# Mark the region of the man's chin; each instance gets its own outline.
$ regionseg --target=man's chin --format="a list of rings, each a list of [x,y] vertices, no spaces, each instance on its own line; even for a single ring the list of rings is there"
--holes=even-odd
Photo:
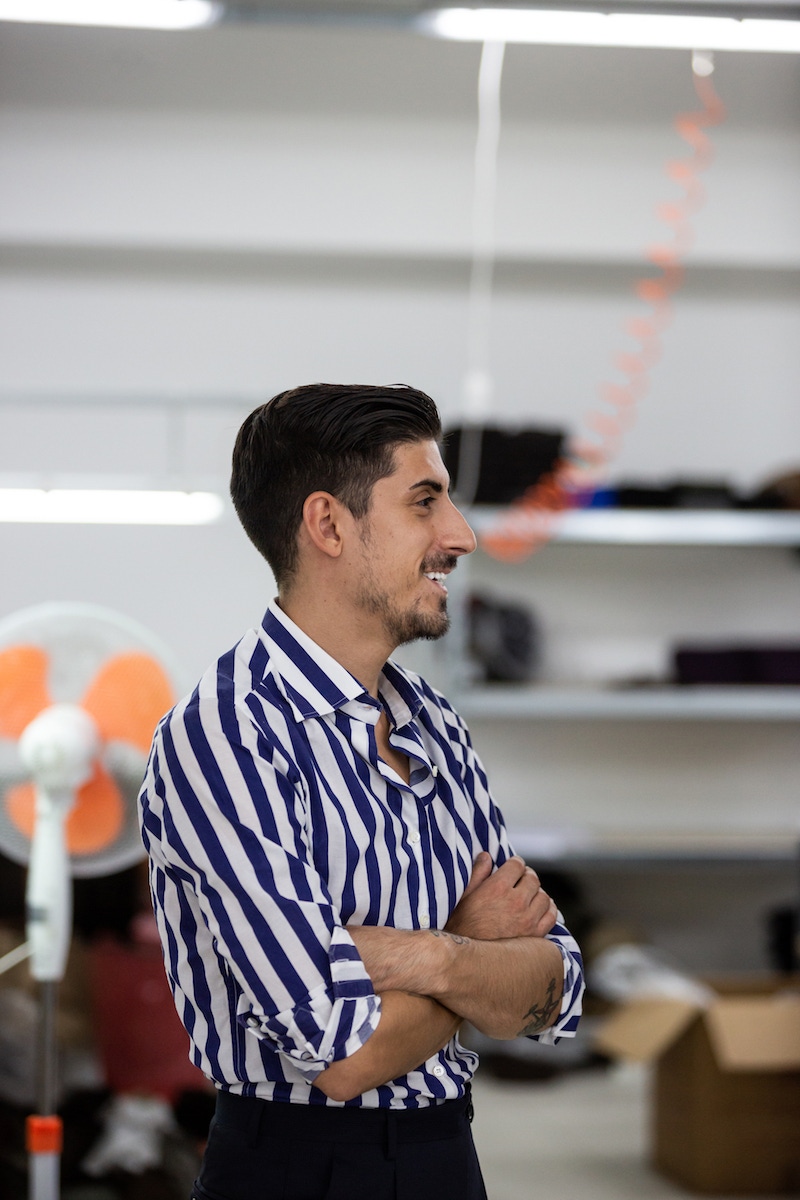
[[[445,636],[450,627],[450,618],[445,614],[442,619],[435,627],[431,627],[418,635],[418,640],[438,640]]]
[[[423,618],[419,616],[406,622],[399,628],[394,630],[397,645],[404,645],[419,640],[438,640],[446,634],[450,627],[450,618],[446,611]]]

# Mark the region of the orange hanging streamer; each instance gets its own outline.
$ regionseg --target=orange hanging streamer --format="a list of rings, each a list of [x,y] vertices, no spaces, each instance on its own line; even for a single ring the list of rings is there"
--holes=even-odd
[[[713,145],[705,130],[724,121],[726,111],[709,77],[692,71],[695,90],[703,109],[677,116],[674,127],[692,151],[688,158],[667,162],[665,173],[685,191],[682,200],[659,205],[657,215],[671,230],[673,241],[648,247],[646,260],[662,272],[660,277],[643,277],[634,286],[635,295],[652,310],[647,317],[629,320],[624,328],[639,346],[637,350],[618,355],[614,363],[626,382],[601,384],[600,393],[603,407],[590,411],[584,420],[589,432],[573,441],[570,457],[557,463],[553,471],[524,493],[480,540],[487,553],[502,561],[521,561],[546,544],[553,535],[558,515],[579,505],[580,494],[593,491],[599,479],[618,451],[622,438],[634,421],[636,407],[647,394],[650,373],[661,357],[661,337],[671,320],[673,298],[684,282],[685,270],[681,261],[691,248],[693,237],[691,221],[706,197],[697,175],[708,167],[713,157]]]

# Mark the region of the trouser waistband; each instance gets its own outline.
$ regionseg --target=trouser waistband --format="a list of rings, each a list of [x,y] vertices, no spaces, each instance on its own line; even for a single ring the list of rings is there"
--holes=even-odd
[[[222,1091],[217,1094],[215,1120],[222,1127],[233,1127],[245,1133],[252,1145],[262,1136],[282,1138],[302,1138],[307,1140],[349,1142],[400,1143],[433,1141],[457,1136],[463,1130],[465,1120],[470,1123],[473,1114],[470,1088],[468,1084],[465,1095],[460,1098],[416,1109],[341,1107],[284,1103]]]

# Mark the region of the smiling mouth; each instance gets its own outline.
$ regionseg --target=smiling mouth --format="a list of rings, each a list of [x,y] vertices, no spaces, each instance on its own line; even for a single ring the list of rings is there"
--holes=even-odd
[[[425,563],[422,564],[423,572],[424,576],[437,586],[446,597],[448,593],[446,581],[449,574],[456,569],[457,564],[457,560],[456,556],[443,556],[439,555],[437,565],[439,569],[429,570],[425,570]]]
[[[425,577],[437,584],[446,595],[448,591],[445,581],[447,577],[447,572],[425,572]]]

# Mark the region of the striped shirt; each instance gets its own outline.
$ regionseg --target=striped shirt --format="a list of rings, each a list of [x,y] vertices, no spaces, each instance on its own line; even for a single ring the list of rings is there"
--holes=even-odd
[[[252,630],[205,674],[194,692],[167,714],[156,732],[140,799],[143,838],[150,858],[151,892],[176,1006],[190,1038],[192,1059],[218,1087],[234,1092],[287,1102],[333,1104],[313,1082],[326,1065],[356,1052],[380,1022],[381,1003],[345,925],[442,928],[465,889],[476,853],[487,849],[498,866],[511,854],[505,827],[464,724],[444,698],[418,677],[388,661],[380,678],[378,700],[271,603],[261,628]],[[411,1109],[461,1096],[477,1065],[477,1056],[456,1038],[415,1071],[347,1103]],[[579,949],[559,919],[549,937],[562,951],[565,989],[559,1018],[538,1039],[547,1043],[576,1032],[584,986]],[[411,760],[408,785],[378,755],[374,729],[383,708],[388,714],[391,745]]]

